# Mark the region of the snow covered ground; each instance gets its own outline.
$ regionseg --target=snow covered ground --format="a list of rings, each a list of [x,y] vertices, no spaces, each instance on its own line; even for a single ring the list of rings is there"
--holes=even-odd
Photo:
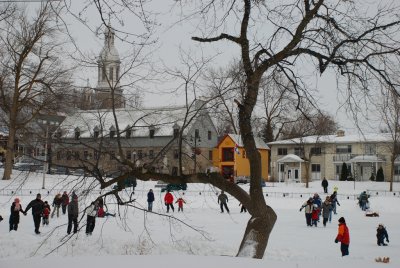
[[[57,175],[46,175],[46,190],[41,190],[42,174],[30,174],[14,171],[14,179],[10,181],[0,181],[0,214],[5,218],[0,224],[0,268],[51,267],[63,268],[92,266],[98,268],[116,266],[188,268],[209,267],[336,267],[400,267],[399,253],[400,249],[400,182],[394,185],[395,192],[390,193],[388,183],[365,182],[345,182],[329,181],[330,193],[334,185],[338,187],[340,207],[332,222],[325,229],[321,224],[317,227],[306,227],[304,212],[299,212],[299,208],[308,197],[317,191],[323,200],[325,198],[319,181],[310,183],[310,188],[305,188],[304,184],[269,183],[264,189],[266,201],[277,213],[278,219],[271,235],[264,260],[257,260],[242,258],[232,258],[236,253],[250,215],[241,213],[238,201],[231,197],[228,204],[231,214],[220,213],[216,193],[220,191],[209,185],[197,184],[189,184],[184,196],[186,202],[183,213],[178,213],[176,207],[174,213],[166,214],[162,200],[164,194],[155,186],[156,182],[139,182],[134,194],[136,208],[122,208],[119,212],[112,197],[105,199],[109,212],[115,212],[121,216],[96,219],[96,226],[92,236],[86,237],[84,230],[86,222],[85,216],[80,223],[80,231],[75,236],[66,236],[67,215],[61,215],[50,220],[50,225],[41,228],[42,235],[35,235],[31,210],[26,217],[22,215],[18,231],[8,232],[8,218],[11,204],[15,197],[20,197],[23,208],[41,191],[43,199],[51,203],[56,193],[75,188],[78,195],[81,210],[95,199],[95,195],[83,192],[87,187],[96,188],[91,179],[81,183],[75,176],[65,177]],[[337,221],[340,216],[345,217],[350,231],[350,255],[342,259],[339,247],[334,241],[337,231]],[[371,190],[371,210],[379,212],[380,217],[366,217],[356,204],[355,196],[364,190]],[[389,247],[377,247],[375,238],[377,223],[383,223],[387,228],[390,240]],[[153,210],[156,214],[147,213],[139,208],[147,207],[146,196],[149,188],[154,190],[156,198]],[[374,258],[390,256],[390,264],[376,263]],[[175,196],[180,196],[183,192],[175,192]],[[0,169],[0,177],[4,170]]]

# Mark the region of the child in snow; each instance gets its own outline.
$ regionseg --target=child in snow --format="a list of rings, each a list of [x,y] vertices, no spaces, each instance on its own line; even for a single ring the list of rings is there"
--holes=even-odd
[[[50,224],[49,223],[50,207],[47,201],[45,201],[44,210],[43,208],[42,218],[43,226],[46,225]]]
[[[19,222],[20,220],[20,212],[24,213],[24,212],[20,203],[20,199],[19,198],[15,198],[13,203],[12,203],[10,211],[11,211],[9,223],[10,225],[10,231],[14,230],[17,231]]]
[[[338,229],[338,233],[336,239],[335,238],[335,243],[341,242],[341,246],[340,248],[342,255],[342,257],[345,256],[349,255],[349,249],[350,239],[349,230],[346,224],[346,222],[344,218],[342,217],[338,219],[339,224]]]
[[[317,227],[317,223],[319,219],[320,208],[319,208],[317,204],[313,204],[313,208],[311,217],[312,219],[312,226],[313,224],[316,228]]]
[[[377,241],[378,246],[386,246],[388,245],[384,243],[385,238],[386,240],[386,242],[389,243],[388,234],[386,229],[383,224],[379,224],[377,230],[377,235],[376,233]]]
[[[242,212],[246,213],[247,211],[246,207],[241,203],[239,205],[241,208],[240,213],[244,213]]]
[[[181,197],[180,198],[179,197],[175,203],[178,203],[178,212],[181,211],[183,212],[183,203],[186,203],[184,199]]]

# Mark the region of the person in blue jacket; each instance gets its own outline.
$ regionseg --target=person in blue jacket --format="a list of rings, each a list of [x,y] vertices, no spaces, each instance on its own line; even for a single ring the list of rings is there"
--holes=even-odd
[[[150,189],[147,195],[148,208],[148,212],[149,210],[151,213],[152,209],[154,200],[155,200],[153,191],[154,190]]]
[[[389,243],[389,240],[387,231],[383,224],[379,224],[377,230],[377,235],[376,233],[377,241],[378,246],[386,246],[388,245],[384,243],[385,238],[386,240],[386,242]]]

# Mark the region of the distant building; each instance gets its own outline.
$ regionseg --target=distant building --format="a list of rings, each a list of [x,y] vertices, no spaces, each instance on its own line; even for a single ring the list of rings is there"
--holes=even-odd
[[[101,110],[81,111],[67,117],[60,126],[58,136],[62,137],[58,141],[55,154],[53,154],[53,162],[60,165],[78,168],[83,167],[91,168],[98,160],[100,169],[107,173],[120,170],[126,168],[126,164],[121,162],[118,146],[119,142],[124,156],[137,167],[144,167],[152,165],[155,172],[175,175],[178,171],[179,141],[179,134],[183,126],[182,147],[183,174],[190,174],[195,172],[205,172],[207,168],[212,167],[212,150],[217,144],[217,131],[202,101],[198,100],[188,112],[187,107],[166,107],[131,109],[116,109],[116,116],[118,120],[119,133],[117,130],[112,110]]]
[[[310,181],[319,180],[324,177],[331,180],[339,180],[342,171],[343,163],[345,163],[349,172],[349,179],[355,179],[361,181],[366,181],[370,179],[372,175],[376,178],[377,170],[382,167],[386,181],[390,179],[390,172],[391,168],[390,161],[390,147],[394,145],[390,134],[384,133],[357,135],[345,135],[344,131],[339,130],[336,135],[310,136],[295,139],[283,140],[268,143],[271,149],[271,175],[274,180],[279,181],[305,181],[307,168]],[[394,169],[395,174],[394,181],[400,181],[400,159],[396,159]]]
[[[222,175],[228,180],[235,182],[239,179],[239,181],[250,177],[250,164],[245,151],[241,136],[233,134],[228,134],[223,137],[214,150],[214,166],[218,167]],[[268,152],[269,148],[265,142],[258,138],[255,138],[257,148],[261,156],[262,178],[266,182],[268,179]]]

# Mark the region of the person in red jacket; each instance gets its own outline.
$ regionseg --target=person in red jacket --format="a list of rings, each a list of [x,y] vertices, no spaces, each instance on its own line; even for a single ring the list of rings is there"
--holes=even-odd
[[[181,211],[183,212],[183,204],[186,203],[184,199],[181,197],[180,198],[179,197],[175,203],[178,203],[178,212]]]
[[[313,224],[316,228],[317,226],[317,224],[319,217],[320,210],[317,204],[315,204],[314,203],[312,212],[311,216],[312,220],[312,226]]]
[[[340,248],[343,256],[349,255],[349,249],[350,239],[349,230],[343,217],[342,217],[338,219],[339,223],[338,232],[336,239],[335,238],[335,243],[341,242],[341,246]]]
[[[164,201],[167,208],[167,213],[169,213],[169,209],[171,206],[171,208],[174,213],[174,208],[173,204],[174,198],[172,194],[171,194],[169,190],[165,195],[164,197]]]

